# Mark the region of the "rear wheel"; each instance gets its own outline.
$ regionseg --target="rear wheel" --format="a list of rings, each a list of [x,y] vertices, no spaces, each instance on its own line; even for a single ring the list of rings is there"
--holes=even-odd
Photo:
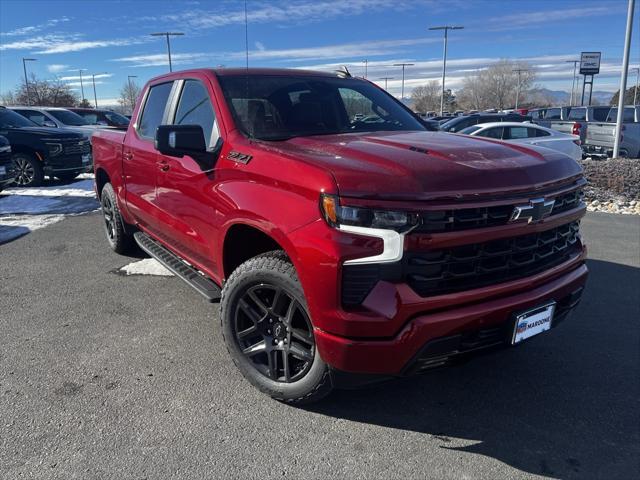
[[[104,186],[101,193],[100,199],[105,231],[108,243],[115,252],[122,254],[126,253],[131,247],[133,243],[133,236],[125,231],[123,220],[117,204],[115,193],[111,184],[107,182]]]
[[[222,295],[220,316],[225,343],[234,362],[246,379],[260,390],[275,399],[289,403],[301,404],[316,401],[327,395],[332,388],[328,367],[317,352],[313,329],[303,292],[294,267],[283,251],[274,251],[257,256],[244,263],[233,272],[226,283]]]
[[[14,164],[14,168],[16,176],[15,182],[18,186],[29,187],[34,187],[42,185],[44,178],[44,172],[41,163],[36,158],[29,154],[25,153],[17,153],[12,156],[12,160]]]

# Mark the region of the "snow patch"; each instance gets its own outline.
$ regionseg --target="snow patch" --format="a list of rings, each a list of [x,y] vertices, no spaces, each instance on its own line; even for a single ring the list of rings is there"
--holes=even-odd
[[[152,258],[149,258],[131,263],[120,268],[119,271],[127,275],[142,275],[165,276],[174,276],[174,274],[164,267],[156,260]]]
[[[62,215],[23,215],[19,216],[0,217],[0,244],[6,243],[34,231],[61,221],[65,217]]]

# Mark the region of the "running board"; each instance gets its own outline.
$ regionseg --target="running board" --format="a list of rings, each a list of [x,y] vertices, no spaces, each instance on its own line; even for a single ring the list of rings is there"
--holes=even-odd
[[[141,249],[154,258],[165,267],[192,287],[207,299],[211,303],[219,301],[221,297],[221,292],[220,287],[208,277],[186,263],[179,257],[146,234],[139,231],[134,234],[134,239]]]

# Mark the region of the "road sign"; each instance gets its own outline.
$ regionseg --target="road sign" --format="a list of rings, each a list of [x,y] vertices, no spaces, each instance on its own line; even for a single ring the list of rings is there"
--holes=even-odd
[[[580,69],[580,74],[585,75],[594,75],[599,73],[600,68],[601,52],[581,52]]]

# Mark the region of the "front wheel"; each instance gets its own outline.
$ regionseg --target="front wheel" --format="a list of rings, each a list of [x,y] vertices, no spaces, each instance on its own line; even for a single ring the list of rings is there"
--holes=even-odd
[[[12,159],[16,176],[15,182],[18,186],[29,187],[34,187],[41,186],[44,180],[44,172],[41,163],[32,155],[24,153],[17,153],[12,156]]]
[[[226,283],[222,294],[220,315],[223,334],[227,348],[235,364],[247,380],[257,388],[273,398],[283,402],[299,404],[309,403],[319,400],[328,394],[332,388],[328,367],[317,352],[314,334],[304,295],[294,267],[283,251],[274,251],[257,256],[240,265],[231,275]]]

